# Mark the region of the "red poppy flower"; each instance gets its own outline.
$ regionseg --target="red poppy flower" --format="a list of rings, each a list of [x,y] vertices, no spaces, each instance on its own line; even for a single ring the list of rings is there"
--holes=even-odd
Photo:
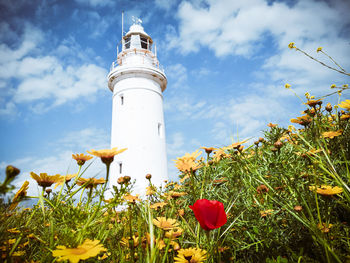
[[[225,212],[223,203],[220,202],[215,200],[200,199],[195,202],[193,206],[189,206],[193,211],[197,220],[199,221],[201,227],[205,230],[212,230],[220,227],[224,225],[227,221],[227,217]]]

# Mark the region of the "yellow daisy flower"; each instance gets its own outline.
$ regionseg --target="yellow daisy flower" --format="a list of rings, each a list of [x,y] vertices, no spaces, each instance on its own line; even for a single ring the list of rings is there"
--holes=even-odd
[[[71,180],[72,179],[77,176],[77,172],[76,174],[68,174],[64,176],[61,176],[59,180],[55,185],[54,189],[55,189],[59,186],[64,184],[64,182],[70,182]]]
[[[178,224],[175,219],[168,218],[168,219],[165,217],[158,217],[155,219],[153,219],[153,223],[159,228],[163,229],[164,230],[170,230],[176,227],[178,227]]]
[[[80,154],[72,154],[72,158],[76,160],[78,165],[81,166],[85,164],[85,162],[93,158],[92,156],[86,155],[82,153]]]
[[[136,201],[141,201],[139,198],[139,194],[135,194],[137,195],[135,196],[128,194],[126,196],[125,194],[123,198],[128,202],[131,203],[136,203]]]
[[[181,249],[179,250],[177,255],[174,259],[175,261],[173,262],[178,263],[199,263],[203,262],[207,259],[206,252],[207,251],[199,248],[189,248],[187,249]]]
[[[92,178],[82,178],[82,177],[78,179],[77,184],[77,185],[81,186],[85,184],[86,183],[87,183],[85,187],[88,188],[93,188],[97,186],[99,184],[103,184],[107,181],[106,180],[102,178],[98,179]]]
[[[333,139],[334,137],[342,135],[343,131],[344,130],[337,130],[339,131],[335,131],[323,132],[322,135],[323,138],[328,138]]]
[[[175,161],[175,165],[179,170],[180,171],[186,173],[190,173],[191,171],[195,172],[197,170],[202,167],[202,165],[198,163],[191,159],[179,159],[177,160],[173,160]]]
[[[81,260],[84,260],[93,257],[97,256],[99,253],[107,251],[103,246],[102,244],[99,244],[100,240],[94,240],[86,239],[83,244],[80,245],[75,248],[68,248],[64,246],[58,246],[57,245],[56,250],[52,251],[53,258],[54,257],[58,257],[57,261],[61,261],[68,260],[72,263],[78,263],[80,259]]]
[[[209,154],[217,148],[211,147],[201,147],[199,148],[204,149],[207,154]]]
[[[322,51],[322,47],[318,47],[317,49],[317,53],[318,52]]]
[[[109,149],[95,150],[93,149],[87,152],[93,155],[101,158],[101,161],[107,165],[108,165],[114,160],[114,156],[123,152],[128,149],[125,148],[118,150],[117,147],[113,147],[115,148]]]
[[[165,202],[158,202],[153,204],[151,204],[150,207],[152,209],[158,210],[156,209],[161,208],[165,206],[166,205],[168,204]]]
[[[333,187],[329,185],[321,185],[321,187],[311,186],[309,186],[309,190],[311,191],[315,191],[316,189],[316,192],[322,195],[329,196],[339,194],[343,192],[343,190],[342,188],[337,186]]]
[[[296,48],[295,45],[295,44],[296,43],[292,42],[288,44],[288,47],[291,49]]]
[[[349,112],[350,110],[350,100],[348,99],[344,101],[343,101],[339,104],[338,105],[339,107],[347,109]]]
[[[13,202],[18,202],[22,197],[26,196],[28,188],[29,188],[29,182],[27,181],[25,181],[21,187],[16,193],[12,201]]]
[[[333,226],[333,224],[328,224],[324,222],[320,223],[318,223],[317,226],[323,233],[328,233]]]
[[[286,89],[288,89],[292,86],[290,84],[286,83],[285,86]]]
[[[61,176],[59,174],[53,175],[47,175],[47,173],[40,173],[40,175],[35,174],[37,173],[32,172],[30,173],[32,178],[37,181],[38,185],[42,186],[43,187],[49,187],[53,184],[58,182],[59,181]]]
[[[322,100],[324,99],[320,99],[316,100],[309,100],[305,103],[304,104],[309,106],[311,107],[315,107],[316,105],[320,105],[322,104]]]

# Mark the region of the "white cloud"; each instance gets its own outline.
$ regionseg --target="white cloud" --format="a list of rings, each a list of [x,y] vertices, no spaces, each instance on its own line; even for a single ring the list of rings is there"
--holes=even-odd
[[[321,83],[338,79],[345,79],[341,75],[323,67],[310,59],[291,51],[287,47],[288,43],[295,42],[297,46],[329,64],[333,64],[330,60],[314,51],[320,46],[346,68],[350,68],[349,42],[346,28],[348,25],[344,15],[350,10],[350,3],[342,1],[327,2],[310,0],[296,2],[292,7],[282,2],[274,2],[269,5],[265,0],[243,0],[239,1],[221,0],[207,0],[201,5],[196,2],[183,1],[180,5],[177,14],[179,25],[178,33],[174,28],[167,36],[168,47],[177,49],[184,54],[198,51],[203,47],[209,48],[219,57],[230,55],[243,56],[247,58],[258,55],[260,51],[269,51],[274,54],[266,60],[261,70],[265,80],[282,83],[285,81],[292,82],[300,88],[307,89],[311,92],[319,92]],[[270,45],[266,44],[268,39]]]
[[[170,11],[174,6],[176,4],[176,0],[155,0],[155,5],[160,8],[166,11]]]
[[[185,138],[183,134],[180,132],[176,132],[167,138],[167,154],[173,156],[175,156],[182,153],[183,151],[183,147],[185,142]]]
[[[266,31],[277,37],[279,47],[284,48],[290,41],[313,41],[321,38],[336,37],[339,30],[338,26],[343,26],[347,23],[339,15],[339,10],[332,8],[324,2],[317,1],[299,1],[293,7],[289,7],[286,3],[275,2],[270,5],[265,0],[245,0],[240,1],[220,0],[221,1],[207,0],[207,6],[201,7],[190,2],[184,1],[180,4],[177,16],[180,22],[179,35],[177,42],[183,53],[198,51],[201,46],[206,46],[213,50],[217,56],[221,56],[229,54],[234,54],[248,56],[256,52],[256,43],[263,38]],[[313,15],[317,11],[317,16]]]
[[[89,5],[93,7],[103,7],[107,6],[111,7],[115,5],[117,3],[111,0],[75,0],[77,3],[85,5]]]
[[[28,25],[26,25],[21,40],[17,47],[10,47],[5,44],[0,45],[0,78],[1,84],[11,86],[13,78],[17,81],[18,85],[12,89],[11,94],[2,94],[7,96],[5,107],[0,110],[0,114],[13,114],[16,104],[23,103],[29,104],[29,108],[36,113],[43,112],[72,100],[80,98],[84,98],[89,101],[93,101],[97,93],[101,90],[105,90],[107,70],[95,64],[89,62],[87,54],[81,56],[82,50],[77,50],[75,40],[62,41],[57,52],[55,49],[53,53],[67,53],[67,57],[72,57],[72,51],[66,46],[73,42],[72,48],[75,52],[73,57],[77,59],[81,59],[79,64],[71,62],[67,64],[62,56],[48,55],[44,56],[36,55],[36,51],[42,47],[44,36],[40,30]]]

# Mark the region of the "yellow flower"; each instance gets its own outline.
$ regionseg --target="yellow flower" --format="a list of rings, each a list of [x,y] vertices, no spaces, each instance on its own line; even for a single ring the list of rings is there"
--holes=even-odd
[[[202,165],[196,162],[191,159],[177,159],[179,160],[174,160],[175,162],[175,166],[182,172],[186,173],[190,173],[191,171],[195,172],[197,170],[202,167]]]
[[[331,227],[333,227],[333,224],[329,224],[322,222],[323,223],[318,223],[317,226],[323,233],[327,233],[329,232]]]
[[[175,229],[173,229],[169,231],[168,230],[165,234],[165,238],[166,237],[170,239],[175,239],[182,235],[183,231],[183,229],[181,228],[176,228],[176,232]]]
[[[297,123],[301,125],[306,126],[311,123],[312,120],[310,116],[306,115],[299,117],[296,118],[298,119],[291,119],[290,121],[293,123]]]
[[[86,155],[82,153],[80,154],[72,154],[72,158],[76,160],[78,165],[81,166],[85,164],[85,162],[93,158],[92,156]]]
[[[292,86],[290,84],[286,83],[285,86],[286,89],[288,89]]]
[[[17,257],[19,257],[25,255],[26,252],[24,251],[17,251],[13,253],[12,256]]]
[[[70,182],[72,178],[73,178],[77,176],[77,174],[68,174],[64,176],[61,176],[59,180],[55,185],[54,189],[55,189],[59,186],[64,184],[64,182]]]
[[[104,184],[106,182],[105,179],[101,178],[100,179],[90,178],[82,178],[82,177],[78,179],[77,184],[77,185],[81,186],[85,184],[86,184],[85,187],[88,188],[93,188],[97,186],[99,184]]]
[[[187,195],[187,193],[185,192],[178,192],[174,191],[170,191],[166,194],[168,195],[168,199],[174,198],[175,199],[180,197],[183,196]]]
[[[72,263],[78,263],[80,259],[81,260],[84,260],[93,257],[97,256],[99,253],[107,251],[103,246],[102,244],[99,244],[100,240],[94,240],[86,239],[83,244],[80,245],[76,248],[68,248],[64,246],[57,246],[56,250],[52,251],[53,258],[54,257],[58,257],[57,261],[61,261],[68,260]]]
[[[224,158],[228,158],[231,156],[225,152],[224,149],[217,149],[214,153],[213,158],[214,162],[217,162]]]
[[[311,191],[315,191],[320,194],[323,195],[329,196],[339,194],[343,192],[343,190],[342,188],[337,186],[333,187],[329,185],[322,185],[321,187],[311,186],[309,186],[309,190]]]
[[[295,44],[296,43],[293,42],[289,43],[288,47],[291,49],[296,48],[295,45]]]
[[[318,47],[317,49],[317,53],[318,52],[322,51],[322,47]]]
[[[339,104],[338,105],[339,107],[344,108],[349,111],[350,111],[350,100],[349,99],[344,101],[343,101]]]
[[[15,233],[13,234],[20,233],[20,231],[16,228],[10,228],[12,229],[8,229],[6,230],[10,233]]]
[[[343,131],[344,130],[337,130],[339,131],[335,131],[323,132],[322,135],[323,138],[328,138],[333,139],[334,137],[342,135]]]
[[[204,149],[207,154],[209,154],[217,148],[211,147],[201,147],[199,148]]]
[[[154,187],[150,186],[146,187],[146,195],[149,196],[150,196],[156,193]]]
[[[156,209],[161,208],[165,206],[166,205],[168,204],[165,202],[156,202],[158,203],[151,204],[150,207],[151,209],[155,209],[158,210]]]
[[[47,173],[40,173],[40,175],[35,174],[37,173],[32,172],[30,173],[32,178],[37,181],[38,185],[42,186],[43,187],[49,187],[53,184],[58,182],[61,176],[59,174],[53,175],[47,175]]]
[[[123,198],[128,202],[131,203],[135,203],[137,201],[141,201],[139,198],[139,194],[138,194],[135,196],[128,194],[126,196],[125,194]]]
[[[349,85],[347,84],[343,84],[343,85],[344,88],[348,88]]]
[[[186,249],[181,249],[179,250],[177,255],[174,259],[175,261],[173,262],[178,263],[199,263],[203,262],[207,259],[206,252],[207,254],[206,250],[203,250],[199,248],[190,248]]]
[[[93,155],[101,158],[101,161],[107,165],[108,165],[114,160],[114,156],[123,152],[128,149],[125,148],[118,150],[117,147],[113,147],[115,148],[109,149],[95,150],[93,149],[87,152]]]
[[[261,217],[266,217],[267,215],[271,215],[274,210],[270,209],[264,211],[260,211]]]
[[[336,84],[332,84],[331,87],[332,89],[337,87]]]
[[[26,196],[28,188],[29,188],[29,182],[27,181],[25,181],[21,187],[16,193],[12,201],[13,202],[18,202],[22,197]]]
[[[322,99],[317,99],[319,100],[309,100],[305,103],[304,104],[309,106],[311,107],[315,107],[317,105],[321,105],[322,103]]]
[[[345,120],[350,119],[350,114],[344,114],[340,116],[341,121],[342,120]]]
[[[235,149],[239,149],[241,145],[249,140],[250,139],[247,139],[240,142],[237,142],[230,145],[222,148],[224,150]],[[276,124],[275,124],[270,123],[267,125],[270,127],[274,127],[278,125]],[[268,125],[272,125],[273,126],[270,126]]]
[[[168,218],[168,219],[165,217],[158,217],[155,219],[153,219],[153,224],[160,228],[164,230],[170,230],[176,227],[178,227],[178,224],[175,219]]]

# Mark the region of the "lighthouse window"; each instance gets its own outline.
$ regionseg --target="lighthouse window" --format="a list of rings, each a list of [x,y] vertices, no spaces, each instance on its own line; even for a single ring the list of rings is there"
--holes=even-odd
[[[120,161],[119,166],[119,174],[122,174],[122,163]]]
[[[162,124],[160,123],[158,123],[158,136],[162,138],[163,136]]]
[[[148,49],[148,39],[144,37],[141,37],[141,47],[144,49]]]
[[[125,48],[128,49],[130,48],[130,45],[131,39],[132,38],[129,37],[125,38]]]

